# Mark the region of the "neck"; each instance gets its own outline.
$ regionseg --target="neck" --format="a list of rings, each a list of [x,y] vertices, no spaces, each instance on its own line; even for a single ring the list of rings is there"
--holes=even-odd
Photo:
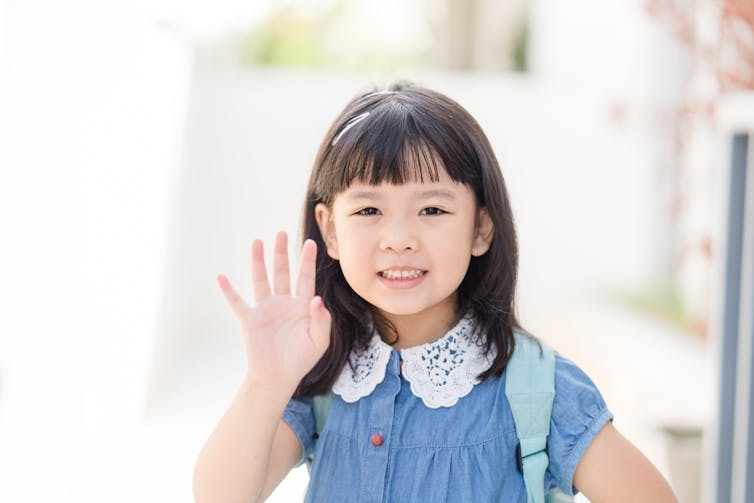
[[[449,331],[458,321],[455,305],[456,300],[454,295],[447,298],[442,302],[421,312],[407,315],[396,314],[380,311],[394,326],[399,336],[398,342],[391,346],[397,350],[416,346],[435,341]]]

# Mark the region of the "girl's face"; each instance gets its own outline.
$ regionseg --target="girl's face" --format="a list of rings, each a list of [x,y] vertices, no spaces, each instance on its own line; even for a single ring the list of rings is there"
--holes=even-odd
[[[488,249],[493,235],[492,223],[485,209],[478,210],[472,190],[466,185],[452,181],[440,166],[438,182],[409,182],[402,185],[371,185],[355,182],[335,197],[331,209],[320,203],[315,209],[315,214],[326,245],[328,255],[339,262],[345,278],[353,290],[389,318],[393,315],[428,315],[451,319],[455,318],[455,294],[467,271],[471,257],[483,255]]]

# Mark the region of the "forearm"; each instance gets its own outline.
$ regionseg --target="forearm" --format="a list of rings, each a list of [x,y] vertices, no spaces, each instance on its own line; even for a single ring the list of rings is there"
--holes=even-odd
[[[246,502],[253,502],[257,500],[264,484],[274,436],[284,409],[294,390],[285,387],[263,388],[244,381],[227,410],[204,445],[199,455],[194,469],[193,486],[194,497],[197,503]]]

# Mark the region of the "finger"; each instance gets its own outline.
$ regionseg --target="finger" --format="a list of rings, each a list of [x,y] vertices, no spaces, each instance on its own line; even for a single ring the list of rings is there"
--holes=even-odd
[[[310,315],[310,320],[309,335],[315,347],[321,351],[320,355],[324,353],[330,343],[331,315],[323,304],[321,297],[317,296],[312,298],[309,305]]]
[[[311,297],[315,294],[316,260],[317,246],[313,240],[307,239],[302,247],[301,260],[296,287],[296,296],[301,297]]]
[[[261,240],[255,239],[252,244],[251,255],[251,268],[252,284],[255,301],[258,302],[262,299],[270,295],[270,289],[266,271],[264,256],[263,244]]]
[[[223,275],[217,275],[217,281],[228,303],[238,317],[239,317],[250,308],[248,305],[243,299],[235,290],[230,283],[227,277]]]
[[[290,277],[288,256],[287,247],[287,234],[282,231],[276,235],[274,248],[273,263],[273,275],[274,293],[281,295],[290,295]]]

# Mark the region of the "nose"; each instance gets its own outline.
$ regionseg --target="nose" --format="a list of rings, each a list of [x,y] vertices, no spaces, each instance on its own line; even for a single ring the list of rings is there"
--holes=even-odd
[[[391,251],[401,253],[408,251],[415,251],[418,249],[419,241],[412,229],[406,223],[394,222],[387,225],[381,230],[380,247],[381,251]]]

